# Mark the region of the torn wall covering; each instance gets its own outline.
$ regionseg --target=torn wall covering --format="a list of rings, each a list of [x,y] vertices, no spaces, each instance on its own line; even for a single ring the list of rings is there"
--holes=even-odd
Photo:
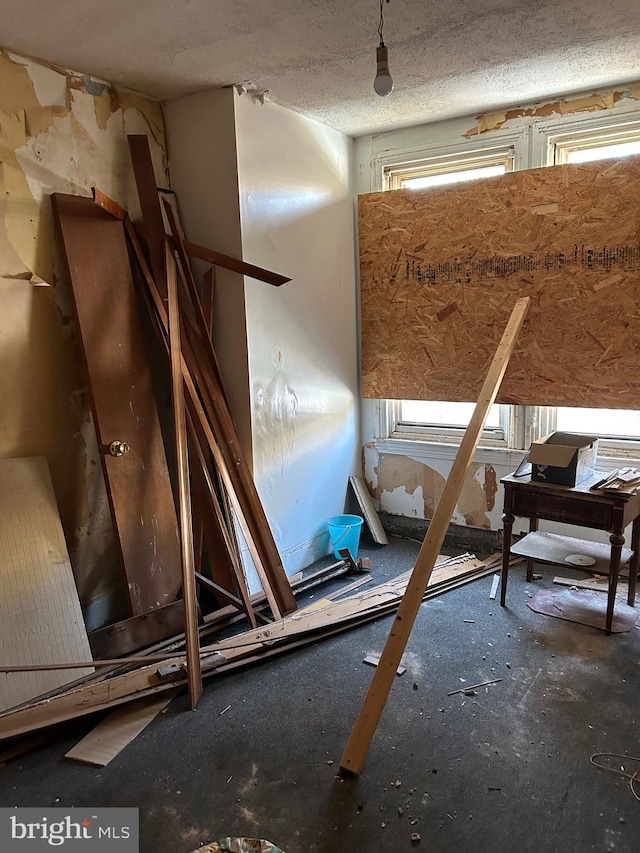
[[[160,105],[137,95],[116,90],[104,83],[0,50],[0,355],[3,367],[0,377],[0,454],[2,458],[39,455],[47,457],[81,598],[85,605],[110,596],[118,576],[113,547],[109,512],[72,316],[70,300],[55,239],[49,196],[53,191],[89,196],[94,185],[128,209],[133,219],[138,218],[138,205],[126,138],[127,133],[145,133],[149,136],[157,175],[165,176],[168,184],[163,118]],[[94,620],[100,623],[107,614],[94,610]]]
[[[430,520],[443,491],[450,466],[448,461],[433,462],[429,464],[406,455],[378,453],[374,442],[364,446],[364,469],[365,477],[372,495],[378,502],[380,510],[389,514]],[[473,462],[468,472],[452,520],[453,524],[484,529],[497,529],[502,512],[502,506],[496,502],[499,476],[504,476],[505,472],[498,473],[491,464]]]

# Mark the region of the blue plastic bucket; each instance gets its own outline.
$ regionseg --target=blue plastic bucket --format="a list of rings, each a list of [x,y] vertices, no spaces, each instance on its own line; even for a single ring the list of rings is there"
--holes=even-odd
[[[346,514],[332,517],[327,520],[327,524],[329,529],[330,543],[333,548],[334,554],[337,559],[342,559],[339,553],[340,549],[348,548],[353,559],[356,559],[358,550],[361,528],[364,520],[359,516]]]

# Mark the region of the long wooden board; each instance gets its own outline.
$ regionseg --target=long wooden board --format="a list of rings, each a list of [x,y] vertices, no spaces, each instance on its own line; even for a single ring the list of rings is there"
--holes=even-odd
[[[181,365],[181,341],[176,262],[166,243],[166,257],[168,308],[170,361],[178,492],[179,521],[186,649],[190,707],[194,709],[202,693],[202,679],[199,652],[198,620],[193,536],[185,402]]]
[[[427,586],[449,525],[468,470],[479,441],[486,420],[505,372],[519,332],[524,322],[531,301],[524,297],[516,303],[484,382],[475,410],[458,450],[443,492],[437,505],[409,582],[399,607],[377,668],[340,762],[340,768],[354,774],[359,773],[383,711]]]
[[[15,664],[57,663],[91,660],[91,653],[46,459],[41,457],[0,460],[0,661]],[[0,710],[4,710],[76,679],[79,672],[76,669],[0,674]]]
[[[382,545],[388,544],[388,538],[375,508],[370,494],[363,478],[351,475],[349,480],[368,528],[375,542]]]
[[[640,382],[637,371],[640,348],[636,331],[640,308],[640,156],[625,159],[513,172],[500,177],[436,189],[391,191],[359,196],[359,235],[362,323],[362,394],[374,398],[475,401],[510,307],[519,296],[530,296],[533,304],[497,399],[503,403],[560,406],[640,408]]]
[[[173,602],[178,596],[181,584],[180,553],[176,516],[163,443],[144,346],[123,224],[89,199],[55,193],[52,197],[54,213],[63,245],[91,394],[93,414],[114,525],[122,559],[132,615],[141,614]],[[112,441],[124,441],[130,450],[122,456],[112,456],[108,449]]]

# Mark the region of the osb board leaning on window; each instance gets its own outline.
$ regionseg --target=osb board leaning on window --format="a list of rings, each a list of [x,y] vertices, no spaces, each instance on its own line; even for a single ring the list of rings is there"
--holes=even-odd
[[[390,191],[359,196],[359,239],[361,283],[363,396],[377,398],[475,401],[488,366],[517,297],[532,296],[532,305],[498,397],[500,403],[640,409],[640,157],[530,170],[439,189]]]

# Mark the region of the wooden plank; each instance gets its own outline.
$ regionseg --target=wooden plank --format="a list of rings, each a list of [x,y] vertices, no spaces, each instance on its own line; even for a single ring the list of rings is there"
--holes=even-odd
[[[582,589],[588,589],[608,593],[609,589],[608,581],[597,580],[596,578],[586,579],[567,578],[557,576],[552,579],[555,584]],[[617,591],[617,595],[621,597],[626,597],[627,593],[627,584],[623,582],[618,584]]]
[[[350,482],[368,528],[374,540],[378,544],[388,544],[388,539],[380,520],[365,482],[363,478],[355,476],[350,476]]]
[[[114,217],[123,221],[127,215],[127,214],[124,208],[108,196],[102,192],[96,187],[92,187],[91,189],[94,202]]]
[[[640,314],[640,255],[638,201],[640,194],[640,156],[511,172],[500,177],[439,188],[388,191],[359,196],[359,239],[362,327],[362,393],[364,397],[474,402],[510,307],[518,296],[532,296],[530,314],[496,401],[504,403],[556,406],[640,408],[635,327],[628,319]],[[562,335],[558,336],[558,317],[562,317]]]
[[[583,568],[587,571],[602,574],[608,574],[611,551],[611,545],[547,532],[536,531],[529,533],[511,547],[511,553],[517,555],[556,565],[570,565],[574,568]],[[566,558],[577,554],[584,555],[594,560],[593,564],[582,567],[571,563]],[[631,558],[633,553],[631,549],[623,548],[621,556],[621,565],[628,562]]]
[[[26,666],[37,663],[54,664],[70,661],[86,661],[92,657],[46,459],[42,456],[0,460],[0,644],[3,660]],[[0,675],[0,710],[4,710],[71,681],[77,677],[77,671],[65,668],[57,671],[22,672]],[[86,663],[83,670],[92,672],[92,663]]]
[[[202,280],[202,297],[201,297],[203,312],[208,332],[211,334],[213,326],[213,313],[215,289],[215,267],[211,266],[204,274]]]
[[[54,213],[62,241],[84,355],[95,423],[113,520],[125,575],[132,616],[170,604],[178,597],[181,585],[179,544],[176,515],[163,442],[144,345],[123,224],[89,199],[55,193],[52,197]],[[125,442],[129,449],[124,455],[114,456],[108,451],[113,441]]]
[[[184,245],[186,253],[191,257],[207,262],[258,280],[274,286],[280,286],[290,281],[290,278],[259,267],[187,241]]]
[[[443,541],[447,531],[488,414],[494,401],[530,304],[529,297],[517,301],[488,372],[472,417],[461,443],[442,494],[435,510],[408,585],[395,618],[380,661],[340,762],[341,769],[355,774],[359,773],[376,729],[408,640]]]
[[[170,365],[176,457],[181,557],[187,668],[190,707],[194,709],[202,693],[202,677],[200,663],[193,538],[185,405],[181,361],[180,314],[178,300],[177,273],[175,260],[167,245],[165,263],[167,275],[168,310],[168,331],[170,350]]]
[[[134,701],[116,710],[100,723],[70,750],[66,753],[65,757],[91,766],[104,767],[122,752],[166,707],[178,693],[178,689],[154,696]]]
[[[94,658],[102,659],[117,658],[143,648],[180,633],[184,630],[184,607],[181,599],[155,610],[111,624],[93,631],[89,635],[89,641]]]
[[[144,134],[129,134],[127,137],[141,209],[144,229],[153,275],[158,289],[162,296],[166,298],[165,235],[162,212],[148,139]]]

